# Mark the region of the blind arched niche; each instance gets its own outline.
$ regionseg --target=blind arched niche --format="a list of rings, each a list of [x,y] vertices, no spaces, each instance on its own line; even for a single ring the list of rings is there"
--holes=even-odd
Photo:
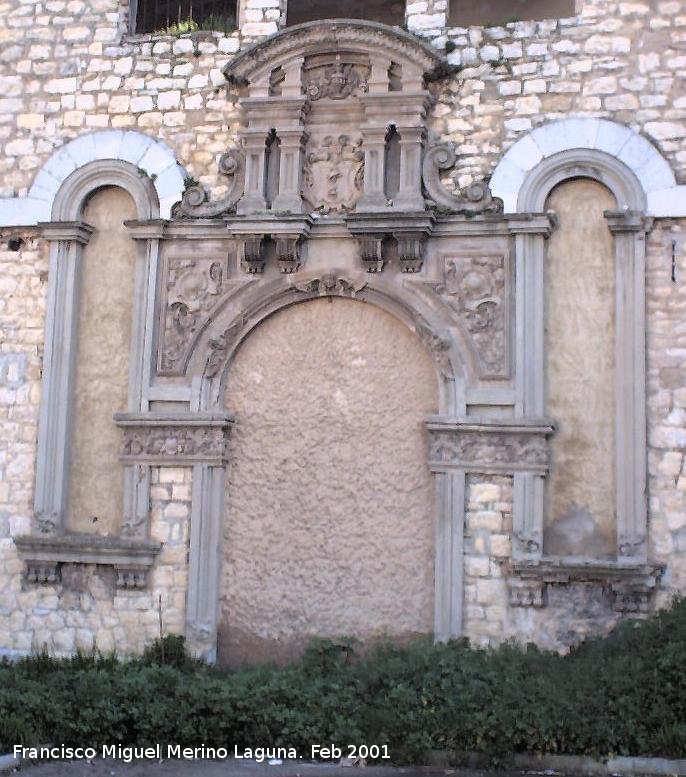
[[[612,192],[597,181],[582,178],[564,181],[554,188],[547,199],[546,209],[556,212],[557,226],[549,239],[545,265],[545,318],[546,394],[548,413],[555,419],[557,430],[551,444],[551,467],[547,489],[544,553],[554,556],[582,556],[594,558],[613,558],[616,553],[616,524],[615,345],[616,333],[615,300],[615,263],[613,239],[603,212],[617,208]]]
[[[136,218],[136,206],[131,196],[120,187],[105,187],[94,192],[85,205],[83,220],[95,229],[82,254],[78,301],[77,343],[72,417],[73,421],[67,517],[68,528],[73,531],[88,531],[94,527],[99,531],[117,531],[124,511],[123,471],[118,459],[121,433],[113,422],[113,414],[127,407],[136,267],[136,245],[127,232],[124,221]]]
[[[226,500],[218,655],[222,663],[293,659],[312,637],[351,635],[367,641],[385,634],[397,640],[433,631],[435,541],[434,484],[427,463],[426,416],[437,409],[436,370],[418,337],[388,312],[356,300],[329,297],[289,306],[263,321],[242,344],[229,369],[225,405],[235,417]]]

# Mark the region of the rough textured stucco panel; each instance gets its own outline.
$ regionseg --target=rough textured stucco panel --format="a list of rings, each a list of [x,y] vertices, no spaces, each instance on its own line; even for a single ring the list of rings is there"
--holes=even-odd
[[[136,217],[135,205],[130,196],[122,189],[108,188],[95,193],[85,209],[84,220],[96,229],[83,254],[74,407],[74,419],[68,520],[70,529],[82,531],[93,530],[92,516],[97,516],[96,531],[116,529],[120,524],[123,502],[123,470],[117,459],[121,443],[120,432],[112,420],[113,412],[126,410],[135,274],[135,245],[127,233],[122,221]]]
[[[414,334],[386,312],[356,301],[336,299],[311,301],[285,309],[264,322],[244,343],[229,374],[225,405],[237,418],[228,480],[219,659],[235,663],[245,660],[284,659],[296,654],[312,635],[352,635],[366,639],[386,633],[400,638],[432,631],[434,570],[434,486],[428,469],[424,417],[436,410],[437,387],[433,364]]]
[[[616,207],[611,193],[597,182],[583,179],[563,183],[552,192],[545,207],[558,213],[559,224],[549,241],[545,273],[547,381],[548,414],[556,421],[557,430],[552,442],[552,465],[548,490],[546,529],[544,538],[545,552],[554,555],[612,556],[614,551],[616,528],[615,481],[615,398],[614,336],[615,276],[613,239],[603,214],[604,210]]]

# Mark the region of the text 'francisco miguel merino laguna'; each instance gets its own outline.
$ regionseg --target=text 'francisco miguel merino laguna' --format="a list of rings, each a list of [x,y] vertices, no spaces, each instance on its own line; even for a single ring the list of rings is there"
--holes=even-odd
[[[83,759],[92,760],[98,758],[120,760],[127,763],[137,760],[158,760],[165,759],[194,760],[252,759],[259,763],[272,759],[295,760],[306,757],[315,760],[332,760],[344,757],[358,757],[389,758],[387,746],[363,746],[312,745],[306,755],[299,754],[295,747],[260,747],[250,748],[237,746],[229,747],[184,747],[175,744],[142,747],[115,745],[104,745],[100,747],[70,747],[65,745],[36,747],[13,746],[14,758],[37,760],[76,760]]]

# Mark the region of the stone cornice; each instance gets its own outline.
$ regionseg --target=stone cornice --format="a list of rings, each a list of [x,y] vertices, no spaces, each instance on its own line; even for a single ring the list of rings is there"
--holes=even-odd
[[[528,606],[542,607],[545,603],[547,585],[567,585],[575,583],[601,583],[612,604],[613,609],[618,612],[647,613],[650,609],[651,601],[664,571],[664,565],[653,563],[627,563],[621,560],[596,560],[571,557],[543,557],[536,559],[510,562],[508,583],[511,606],[524,607]]]
[[[26,564],[26,581],[33,584],[57,584],[60,579],[60,568],[63,563],[104,565],[113,567],[116,573],[116,585],[119,589],[146,589],[148,573],[162,547],[161,543],[89,534],[66,534],[53,536],[21,535],[13,538],[19,554]]]
[[[54,536],[30,535],[20,535],[13,538],[21,558],[32,560],[90,564],[130,565],[151,566],[162,547],[160,543],[126,539],[92,534],[66,534]]]

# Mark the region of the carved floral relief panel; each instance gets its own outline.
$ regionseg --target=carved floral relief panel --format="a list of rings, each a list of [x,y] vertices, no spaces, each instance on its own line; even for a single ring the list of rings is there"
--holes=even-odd
[[[442,259],[442,280],[425,282],[421,284],[431,289],[431,296],[440,300],[447,308],[454,321],[470,339],[477,362],[480,378],[507,379],[511,373],[511,349],[510,342],[512,334],[511,302],[512,290],[511,267],[510,256],[503,252],[491,253],[453,253]]]
[[[163,273],[162,307],[158,354],[158,373],[171,375],[183,373],[195,338],[208,323],[217,304],[234,293],[245,284],[245,280],[231,280],[227,277],[229,272],[227,256],[217,256],[198,258],[184,255],[167,257]]]

